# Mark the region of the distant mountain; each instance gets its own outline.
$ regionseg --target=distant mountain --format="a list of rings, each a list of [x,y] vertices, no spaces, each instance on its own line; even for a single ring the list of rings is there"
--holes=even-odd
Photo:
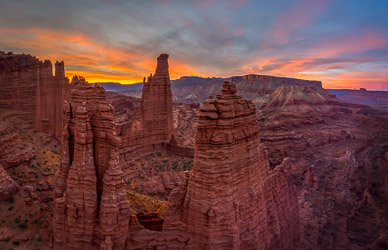
[[[182,77],[179,79],[172,81],[172,87],[173,95],[178,101],[187,103],[194,102],[201,103],[206,100],[210,96],[215,96],[220,90],[224,80],[231,80],[236,86],[239,94],[245,98],[251,99],[259,105],[267,101],[266,97],[274,91],[278,86],[308,86],[315,87],[318,92],[323,92],[322,84],[318,81],[311,81],[292,78],[278,77],[263,75],[259,75],[249,74],[251,75],[237,76],[233,76],[229,78],[212,78],[190,77]]]
[[[359,90],[341,89],[327,89],[328,91],[337,96],[337,98],[343,101],[352,103],[381,107],[388,107],[388,91],[369,91],[364,88],[360,88]]]
[[[388,107],[388,91],[369,91],[365,89],[356,90],[346,89],[323,89],[322,85],[320,81],[312,81],[293,78],[279,77],[263,75],[257,75],[252,74],[241,76],[235,76],[228,78],[206,78],[194,76],[185,76],[171,81],[174,101],[186,103],[201,103],[206,100],[209,96],[219,93],[224,80],[231,80],[236,84],[239,94],[246,98],[252,99],[259,106],[269,101],[270,96],[279,86],[295,86],[314,87],[319,95],[327,96],[328,92],[335,95],[340,100],[351,103],[382,107]],[[130,84],[123,84],[110,82],[98,83],[108,91],[115,91],[128,96],[141,97],[142,83]],[[283,88],[283,92],[293,88]]]
[[[107,91],[115,91],[134,90],[141,90],[142,88],[142,83],[128,84],[123,84],[115,82],[96,82],[101,86]]]

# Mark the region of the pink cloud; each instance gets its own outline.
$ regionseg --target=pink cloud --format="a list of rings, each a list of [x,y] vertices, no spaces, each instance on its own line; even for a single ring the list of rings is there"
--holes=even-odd
[[[301,29],[307,26],[321,13],[326,9],[330,2],[331,1],[325,0],[298,0],[290,11],[283,14],[275,18],[274,24],[272,28],[270,29],[269,34],[271,40],[280,44],[286,44],[289,40],[289,35],[293,33],[296,29]]]

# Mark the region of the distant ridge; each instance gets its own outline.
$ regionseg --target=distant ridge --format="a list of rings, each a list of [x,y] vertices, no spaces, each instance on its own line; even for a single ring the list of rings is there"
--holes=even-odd
[[[345,89],[326,89],[331,93],[336,95],[338,99],[339,99],[346,102],[366,105],[380,107],[388,107],[388,91],[371,91],[364,89],[366,88],[361,88],[359,90]]]
[[[97,83],[101,86],[107,91],[116,91],[133,90],[141,90],[142,88],[142,83],[128,84],[123,84],[116,82],[94,82]]]

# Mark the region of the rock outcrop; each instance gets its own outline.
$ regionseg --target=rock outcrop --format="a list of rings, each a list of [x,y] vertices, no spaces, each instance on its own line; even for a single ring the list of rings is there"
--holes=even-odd
[[[170,140],[174,132],[173,109],[173,105],[171,89],[171,85],[168,68],[168,54],[162,54],[158,57],[155,74],[148,77],[146,82],[144,78],[142,93],[141,105],[139,109],[135,110],[129,122],[120,124],[119,131],[119,135],[122,139],[122,147],[121,152],[122,156],[127,157],[138,156],[144,153],[152,153],[156,148],[161,147],[162,143],[168,143]]]
[[[26,123],[30,124],[30,127],[43,132],[47,132],[57,136],[61,135],[62,107],[63,100],[68,97],[69,89],[68,79],[65,77],[64,62],[55,62],[55,76],[53,76],[52,63],[48,60],[42,61],[29,55],[21,54],[16,54],[0,52],[0,87],[2,91],[0,93],[0,109],[17,111],[18,115],[24,119]]]
[[[173,113],[171,85],[169,74],[168,55],[166,54],[161,54],[157,59],[157,65],[155,74],[148,77],[148,81],[144,81],[142,92],[142,102],[143,128],[146,133],[150,133],[149,140],[155,143],[166,141],[169,141],[174,132]]]
[[[0,201],[3,200],[7,200],[14,194],[19,191],[19,186],[7,173],[1,165],[0,166]]]
[[[269,101],[263,105],[262,104],[262,109],[279,110],[297,112],[301,113],[314,111],[327,112],[335,106],[342,105],[342,102],[339,100],[332,94],[325,90],[318,91],[315,87],[311,86],[280,86],[273,91],[269,96]]]
[[[263,189],[262,171],[266,169],[266,163],[258,143],[258,128],[255,113],[255,107],[251,101],[243,99],[236,94],[236,85],[225,81],[222,90],[222,94],[217,95],[217,99],[207,99],[201,107],[195,139],[195,152],[194,165],[191,175],[188,179],[187,186],[174,190],[169,201],[169,214],[165,222],[163,231],[176,231],[180,228],[190,239],[187,244],[189,248],[200,249],[264,249],[268,244],[268,240],[266,220],[266,210]]]
[[[64,109],[64,122],[63,127],[61,164],[57,179],[53,226],[54,249],[78,249],[82,248],[119,249],[124,249],[130,215],[129,205],[125,192],[125,188],[119,163],[118,149],[120,145],[120,139],[116,134],[113,119],[113,107],[107,104],[104,89],[96,84],[94,88],[82,78],[75,77],[71,83],[74,87],[71,91],[71,102],[65,102]]]

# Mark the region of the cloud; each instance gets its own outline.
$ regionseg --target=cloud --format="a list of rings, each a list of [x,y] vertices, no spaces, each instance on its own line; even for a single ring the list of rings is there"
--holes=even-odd
[[[269,42],[283,44],[287,44],[290,40],[290,36],[294,31],[306,28],[308,26],[327,8],[330,2],[329,0],[297,0],[291,9],[282,14],[275,16],[275,19],[273,21],[273,27],[269,30],[268,34],[269,38]]]
[[[388,38],[387,32],[388,22],[384,14],[388,9],[388,4],[378,3],[372,6],[366,2],[354,4],[352,0],[335,1],[311,0],[248,1],[244,0],[224,1],[217,0],[207,1],[198,0],[188,1],[169,0],[147,1],[132,1],[114,0],[87,1],[3,0],[0,12],[0,49],[20,53],[30,53],[42,59],[64,60],[68,74],[83,74],[91,81],[119,81],[123,83],[131,83],[140,81],[155,70],[156,58],[160,53],[169,53],[171,78],[174,79],[184,75],[217,76],[225,77],[250,73],[259,73],[322,80],[324,85],[350,86],[349,82],[357,85],[373,86],[388,85],[383,79],[388,63]],[[372,75],[378,72],[378,77],[367,77],[368,71]]]

